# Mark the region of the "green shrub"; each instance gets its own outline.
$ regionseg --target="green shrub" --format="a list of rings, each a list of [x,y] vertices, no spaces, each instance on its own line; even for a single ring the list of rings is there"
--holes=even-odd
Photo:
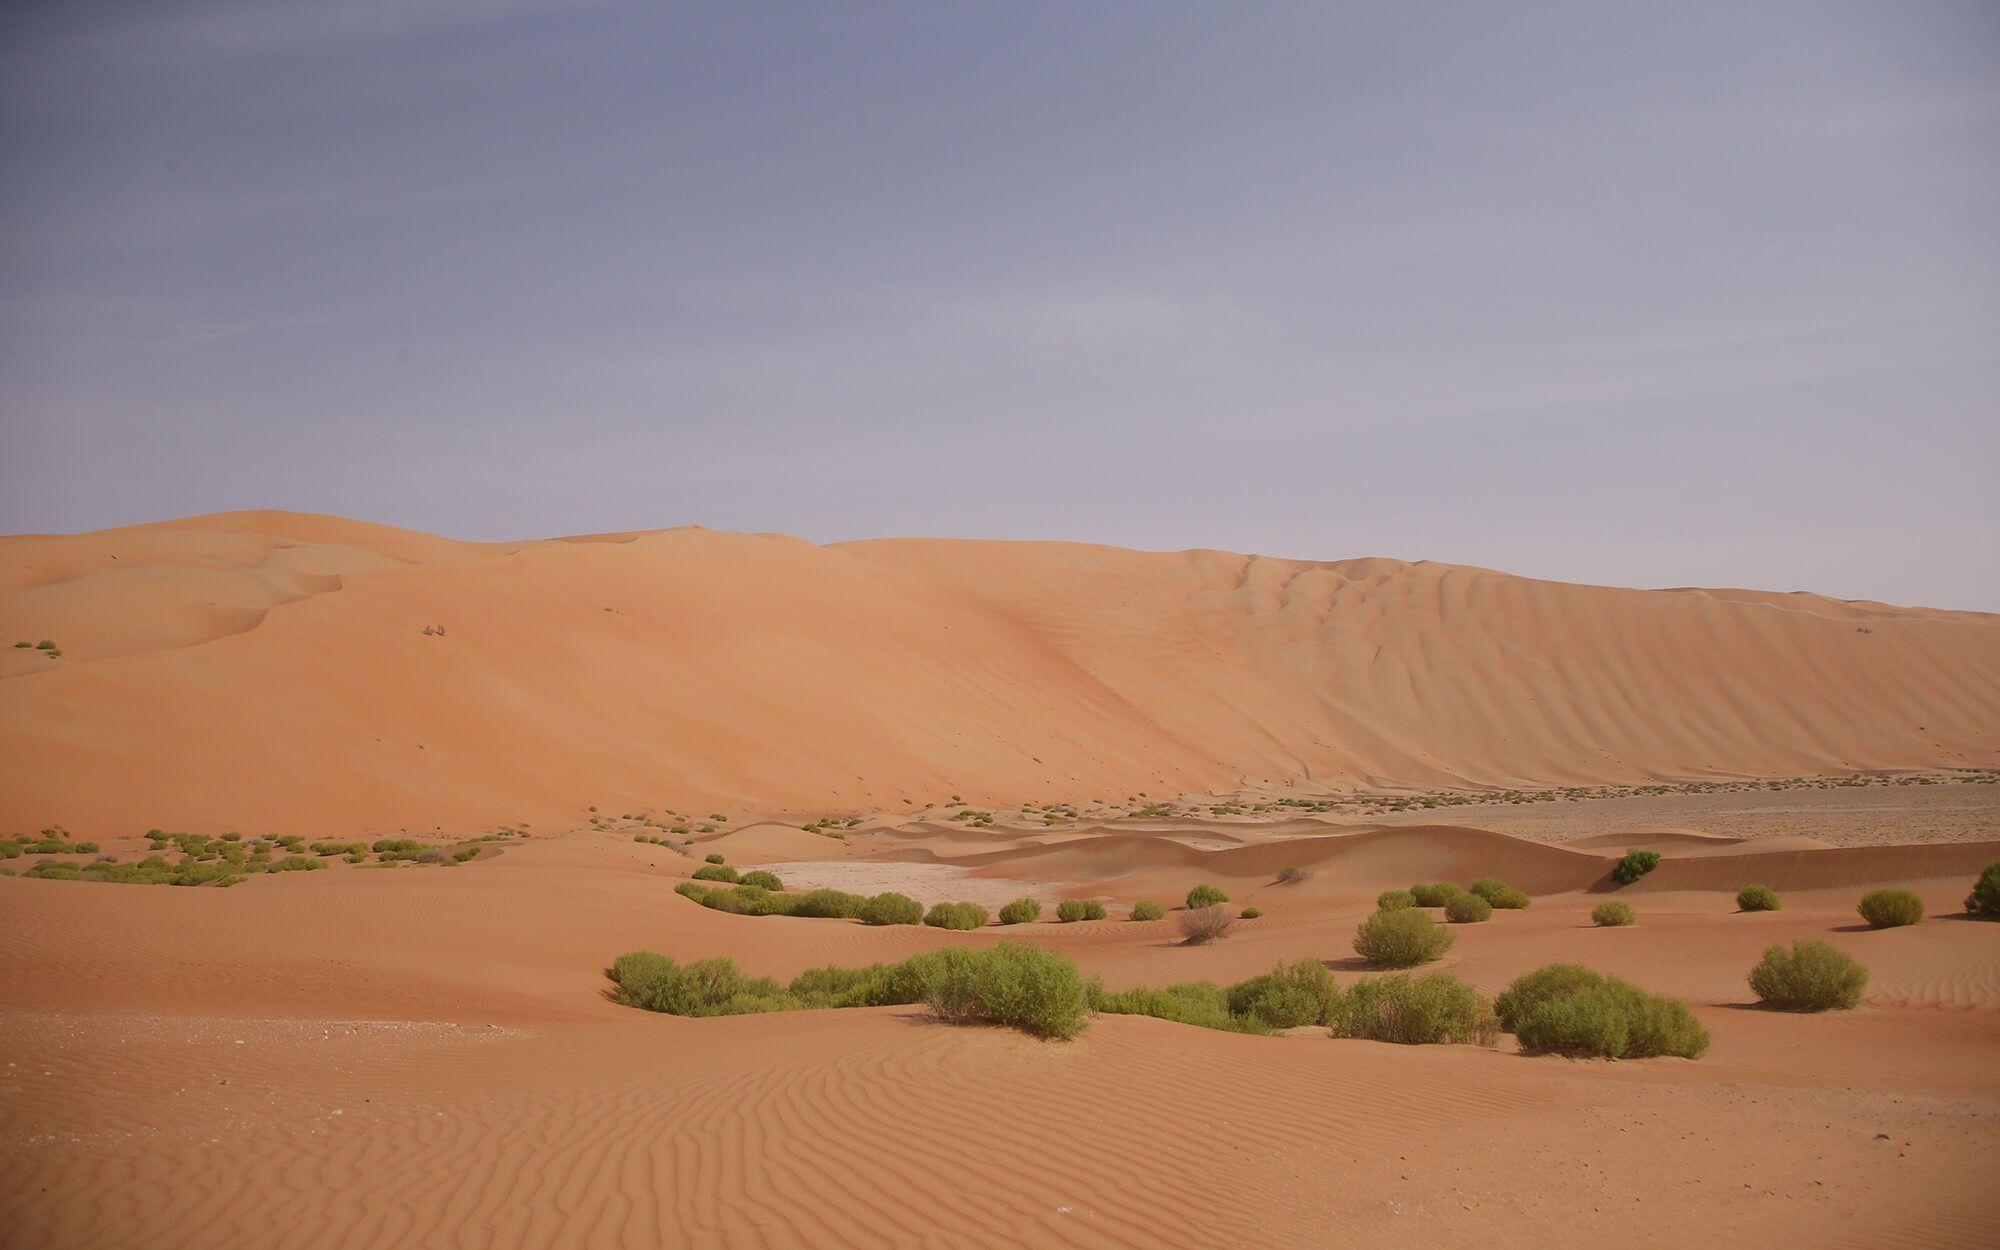
[[[1448,921],[1455,924],[1484,922],[1491,919],[1494,908],[1484,897],[1468,893],[1457,893],[1448,898],[1444,908]]]
[[[1246,980],[1227,989],[1223,1003],[1229,1014],[1248,1017],[1263,1029],[1280,1029],[1311,1025],[1333,1026],[1343,998],[1333,974],[1318,960],[1305,959],[1288,966],[1280,962],[1272,972]]]
[[[1611,876],[1620,884],[1631,884],[1658,867],[1660,856],[1655,852],[1641,850],[1628,852],[1614,865]]]
[[[1243,909],[1240,914],[1241,919],[1249,920],[1260,918],[1263,914],[1260,908],[1254,906],[1250,906]]]
[[[1984,867],[1965,902],[1966,911],[1977,916],[2000,916],[2000,859]]]
[[[1194,910],[1213,906],[1228,902],[1228,896],[1218,887],[1204,883],[1191,889],[1185,899],[1187,909]]]
[[[755,885],[773,891],[780,891],[784,888],[780,879],[775,874],[765,870],[755,870],[741,874],[738,880],[741,885]]]
[[[905,895],[893,892],[885,892],[866,899],[858,917],[869,925],[914,925],[920,923],[925,915],[922,905]]]
[[[928,926],[951,930],[971,930],[984,926],[989,918],[985,908],[970,902],[942,902],[932,906],[923,917],[923,923]]]
[[[1636,920],[1636,914],[1629,905],[1621,901],[1610,901],[1598,905],[1591,911],[1591,920],[1599,927],[1621,927],[1633,925]]]
[[[1106,910],[1102,903],[1096,900],[1070,899],[1059,902],[1057,911],[1058,919],[1065,923],[1092,920],[1101,920],[1106,918]]]
[[[1781,902],[1776,892],[1761,884],[1750,884],[1737,891],[1736,902],[1739,910],[1745,912],[1774,911],[1781,909]]]
[[[1878,929],[1918,924],[1924,919],[1925,911],[1922,900],[1913,892],[1899,889],[1879,889],[1862,896],[1856,909],[1871,927]]]
[[[321,860],[299,855],[289,855],[268,865],[266,871],[273,872],[323,870],[326,866]]]
[[[19,857],[22,852],[19,844],[11,840],[0,840],[0,859],[9,859]]]
[[[1165,910],[1161,904],[1152,900],[1140,900],[1132,906],[1130,918],[1135,921],[1156,921],[1164,918]]]
[[[1444,907],[1453,896],[1464,893],[1454,884],[1440,882],[1414,885],[1409,890],[1415,905],[1419,907]]]
[[[1749,984],[1766,1006],[1788,1011],[1816,1011],[1830,1009],[1850,1009],[1859,1004],[1868,979],[1868,969],[1826,942],[1798,940],[1788,950],[1782,945],[1772,945],[1749,974]]]
[[[1406,909],[1416,906],[1416,899],[1412,891],[1400,890],[1388,890],[1378,895],[1377,902],[1378,910],[1388,911]]]
[[[713,865],[723,865],[726,861],[725,856],[720,853],[710,853],[705,856],[705,863]]]
[[[791,914],[795,916],[817,918],[856,918],[861,916],[869,900],[859,895],[832,889],[819,889],[797,896],[793,904]]]
[[[1420,977],[1398,974],[1365,980],[1350,989],[1334,1023],[1339,1036],[1405,1044],[1438,1044],[1447,1043],[1493,1045],[1498,1031],[1492,1006],[1476,990],[1450,974],[1439,972]]]
[[[692,872],[692,879],[700,881],[711,881],[733,884],[740,881],[736,870],[723,864],[705,864]]]
[[[1354,950],[1370,964],[1387,967],[1411,967],[1440,958],[1452,945],[1455,936],[1434,921],[1426,911],[1413,908],[1377,912],[1361,925],[1354,938]]]
[[[1038,1037],[1065,1039],[1078,1035],[1088,1024],[1085,984],[1071,960],[1044,948],[1011,940],[983,950],[952,946],[925,954],[926,1000],[937,1019],[959,1023],[987,1023],[1011,1026]]]
[[[1493,877],[1483,877],[1473,881],[1467,892],[1483,899],[1493,908],[1509,910],[1524,909],[1530,906],[1532,899],[1524,892]]]
[[[1623,981],[1575,964],[1549,965],[1518,978],[1495,1002],[1502,1026],[1516,1033],[1524,1050],[1582,1056],[1637,1058],[1669,1055],[1698,1059],[1708,1048],[1710,1037],[1681,1000],[1652,995]]]
[[[632,952],[618,957],[610,973],[617,986],[615,1000],[628,1005],[670,1014],[700,1017],[792,1009],[796,1005],[770,978],[748,978],[728,957],[709,958],[683,966],[670,958],[650,952]]]
[[[1159,989],[1141,987],[1110,995],[1094,982],[1090,986],[1089,1004],[1092,1010],[1113,1014],[1141,1015],[1194,1026],[1236,1032],[1261,1033],[1265,1030],[1245,1016],[1233,1015],[1227,1008],[1224,990],[1210,982],[1181,982]]]
[[[1022,898],[1013,901],[1002,907],[998,914],[999,923],[1003,925],[1030,923],[1038,920],[1043,907],[1037,900],[1030,898]]]

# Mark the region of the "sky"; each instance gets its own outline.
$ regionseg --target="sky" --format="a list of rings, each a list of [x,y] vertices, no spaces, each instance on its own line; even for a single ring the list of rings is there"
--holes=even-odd
[[[1749,586],[2000,612],[2000,4],[1947,3],[1190,5],[1165,3],[629,4],[560,0],[90,0],[0,8],[0,532],[74,531],[253,506],[329,512],[474,539],[693,525],[837,540],[905,535],[1077,540],[1153,549],[1211,547],[1314,560],[1394,555],[1600,584]]]

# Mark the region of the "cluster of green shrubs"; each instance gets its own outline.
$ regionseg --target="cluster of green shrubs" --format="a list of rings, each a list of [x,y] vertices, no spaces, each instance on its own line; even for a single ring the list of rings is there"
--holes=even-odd
[[[1501,1026],[1515,1033],[1524,1051],[1619,1059],[1670,1055],[1693,1059],[1701,1056],[1710,1046],[1709,1034],[1682,1001],[1650,994],[1616,977],[1608,977],[1578,964],[1555,964],[1522,976],[1497,998],[1495,1005]]]
[[[275,865],[259,864],[255,866],[197,862],[186,856],[174,863],[159,855],[150,855],[137,863],[121,863],[103,860],[85,864],[50,860],[38,864],[24,875],[38,879],[95,881],[120,884],[227,887],[240,883],[252,872],[305,870],[324,868],[323,862],[293,855]]]
[[[705,907],[734,914],[758,916],[778,915],[817,918],[862,918],[873,899],[836,890],[824,889],[795,894],[778,892],[764,885],[748,882],[726,886],[709,887],[693,880],[677,885],[676,891]],[[892,921],[880,923],[917,923],[914,917],[906,921]]]
[[[1309,1026],[1327,1027],[1335,1036],[1411,1044],[1461,1043],[1491,1045],[1497,1030],[1492,1006],[1470,986],[1448,974],[1436,973],[1421,977],[1399,974],[1367,980],[1343,993],[1329,970],[1319,960],[1301,960],[1225,988],[1208,982],[1185,982],[1158,989],[1142,987],[1111,994],[1093,983],[1090,996],[1092,1009],[1110,1014],[1142,1015],[1224,1031],[1255,1033]]]
[[[971,902],[940,902],[932,906],[922,919],[926,926],[950,930],[972,930],[985,926],[990,916],[986,908]]]
[[[648,951],[621,955],[609,971],[618,1001],[638,1008],[686,1016],[712,1016],[766,1012],[926,1003],[937,1018],[958,1023],[986,1023],[1014,1027],[1037,1037],[1064,1039],[1076,1036],[1087,1025],[1087,989],[1073,962],[1054,952],[1027,944],[1005,941],[986,949],[950,947],[919,954],[895,964],[878,964],[859,969],[826,968],[809,970],[782,986],[770,978],[749,978],[725,957],[684,964]]]
[[[1065,923],[1084,921],[1104,920],[1108,914],[1102,902],[1092,899],[1070,899],[1059,902],[1057,911],[1058,919]]]
[[[1526,893],[1494,877],[1480,877],[1464,890],[1450,882],[1417,883],[1407,891],[1387,891],[1378,897],[1378,910],[1398,910],[1409,907],[1443,908],[1454,923],[1475,923],[1489,919],[1494,909],[1513,910],[1527,908],[1532,900]]]
[[[100,852],[99,844],[93,841],[68,841],[66,832],[57,827],[43,829],[38,837],[17,836],[0,839],[0,858],[13,858],[23,855],[94,854]]]

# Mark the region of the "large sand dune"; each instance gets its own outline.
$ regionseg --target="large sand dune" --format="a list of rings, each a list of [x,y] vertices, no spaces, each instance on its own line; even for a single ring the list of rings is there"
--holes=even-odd
[[[1392,786],[1569,783],[2000,763],[2000,616],[1738,591],[1640,591],[1553,584],[1464,567],[1374,559],[1319,564],[1206,551],[1147,553],[1067,544],[892,541],[818,546],[786,537],[679,530],[572,540],[473,545],[334,518],[268,512],[220,515],[89,534],[0,539],[0,641],[54,639],[64,657],[0,647],[0,827],[60,821],[81,832],[150,826],[305,831],[574,821],[586,805],[676,804],[802,811],[889,809],[959,793],[979,803],[1288,784],[1310,791]]]

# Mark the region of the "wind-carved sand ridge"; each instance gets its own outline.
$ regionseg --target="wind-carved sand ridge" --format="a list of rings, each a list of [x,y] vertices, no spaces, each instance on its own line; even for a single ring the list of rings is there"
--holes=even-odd
[[[1377,559],[1315,563],[1206,551],[1148,553],[1069,544],[903,540],[816,546],[795,539],[686,529],[573,540],[474,545],[329,517],[260,511],[84,534],[0,539],[0,620],[11,641],[57,641],[62,658],[0,646],[0,827],[62,823],[85,834],[146,827],[346,832],[568,820],[583,803],[682,800],[782,811],[879,811],[960,792],[976,803],[1291,785],[1307,792],[1638,781],[2000,765],[2000,616],[1746,591],[1639,591],[1546,583],[1478,569]]]

